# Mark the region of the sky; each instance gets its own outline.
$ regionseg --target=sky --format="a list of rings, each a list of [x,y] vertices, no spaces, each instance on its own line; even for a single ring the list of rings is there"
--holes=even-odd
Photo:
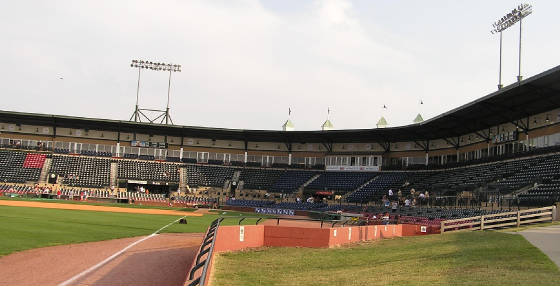
[[[122,120],[129,120],[135,106],[138,71],[129,66],[132,59],[181,64],[183,71],[171,74],[171,117],[177,125],[246,129],[280,130],[291,108],[290,118],[298,130],[318,130],[328,115],[336,129],[373,128],[382,115],[391,126],[409,125],[419,112],[426,120],[497,90],[499,37],[490,33],[491,24],[521,3],[507,0],[486,1],[437,0],[430,1],[380,0],[280,0],[70,1],[0,1],[0,110],[4,110]],[[560,65],[560,37],[553,36],[560,28],[556,17],[560,1],[530,1],[534,12],[523,21],[522,74],[526,78]],[[140,84],[140,108],[165,109],[169,73],[143,69]],[[503,33],[503,85],[516,83],[519,29],[517,24]]]

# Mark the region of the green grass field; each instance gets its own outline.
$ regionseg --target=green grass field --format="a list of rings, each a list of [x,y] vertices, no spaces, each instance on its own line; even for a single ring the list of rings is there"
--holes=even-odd
[[[14,252],[33,248],[73,243],[96,241],[145,235],[151,234],[158,229],[175,220],[181,216],[118,213],[75,210],[66,210],[22,207],[0,206],[0,256]],[[254,214],[246,214],[226,211],[228,212],[217,212],[199,217],[187,217],[188,224],[173,224],[162,232],[204,233],[213,220],[221,216],[254,216]],[[226,219],[222,224],[227,225],[237,224],[238,219]],[[247,224],[255,223],[256,219],[247,219],[242,223]]]
[[[522,236],[495,232],[472,232],[391,239],[332,249],[286,248],[268,248],[221,254],[217,257],[212,285],[340,285],[348,286],[355,285],[481,285],[558,285],[560,278],[560,270],[543,253],[528,242]]]

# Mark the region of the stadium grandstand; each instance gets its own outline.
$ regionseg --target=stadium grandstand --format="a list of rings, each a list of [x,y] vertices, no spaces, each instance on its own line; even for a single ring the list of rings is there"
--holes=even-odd
[[[107,196],[107,192],[119,199],[165,200],[216,202],[238,206],[317,210],[333,210],[379,204],[390,195],[389,189],[404,202],[409,197],[411,205],[458,206],[479,208],[483,206],[536,206],[549,205],[559,201],[560,195],[560,67],[556,67],[428,120],[400,127],[348,130],[291,131],[242,130],[157,124],[4,111],[0,111],[0,177],[5,189],[12,184],[28,186],[51,183],[64,189],[85,188],[101,196]],[[142,191],[142,195],[126,194]]]

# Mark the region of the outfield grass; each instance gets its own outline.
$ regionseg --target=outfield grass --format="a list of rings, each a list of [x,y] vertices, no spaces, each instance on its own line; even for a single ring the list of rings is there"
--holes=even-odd
[[[211,285],[342,285],[346,286],[357,285],[483,285],[558,285],[560,278],[560,271],[550,259],[521,236],[495,232],[473,232],[390,239],[333,249],[287,248],[268,248],[221,254],[217,257]]]
[[[14,252],[33,248],[74,243],[96,241],[145,235],[150,234],[167,224],[175,220],[181,216],[157,215],[86,211],[4,206],[0,206],[0,256]],[[213,220],[221,216],[239,216],[253,215],[227,211],[198,217],[187,217],[187,224],[173,224],[162,232],[203,233]],[[238,223],[238,219],[225,219],[223,225],[232,225]],[[242,223],[247,224],[255,223],[255,219],[247,219]]]

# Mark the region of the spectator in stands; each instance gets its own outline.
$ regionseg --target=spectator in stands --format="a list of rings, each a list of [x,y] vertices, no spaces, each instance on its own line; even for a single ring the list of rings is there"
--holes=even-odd
[[[405,202],[405,206],[408,207],[410,207],[411,203],[411,200],[408,198],[406,198]]]
[[[388,191],[388,195],[389,199],[392,199],[393,195],[393,193],[392,189],[389,189]]]
[[[413,188],[411,188],[410,193],[410,194],[414,199],[415,195],[415,189]]]
[[[402,197],[402,192],[400,189],[397,191],[397,195],[400,200]]]
[[[425,201],[425,197],[424,193],[420,192],[419,197],[418,195],[420,206],[424,205]]]
[[[382,220],[383,225],[388,225],[389,223],[390,216],[388,212],[387,212],[383,215]]]
[[[384,198],[383,203],[386,208],[389,208],[390,206],[390,200],[386,198]]]
[[[61,191],[59,188],[56,193],[57,195],[57,199],[60,199],[61,197]]]
[[[397,212],[398,206],[398,201],[393,201],[392,204],[391,208],[393,213]]]

